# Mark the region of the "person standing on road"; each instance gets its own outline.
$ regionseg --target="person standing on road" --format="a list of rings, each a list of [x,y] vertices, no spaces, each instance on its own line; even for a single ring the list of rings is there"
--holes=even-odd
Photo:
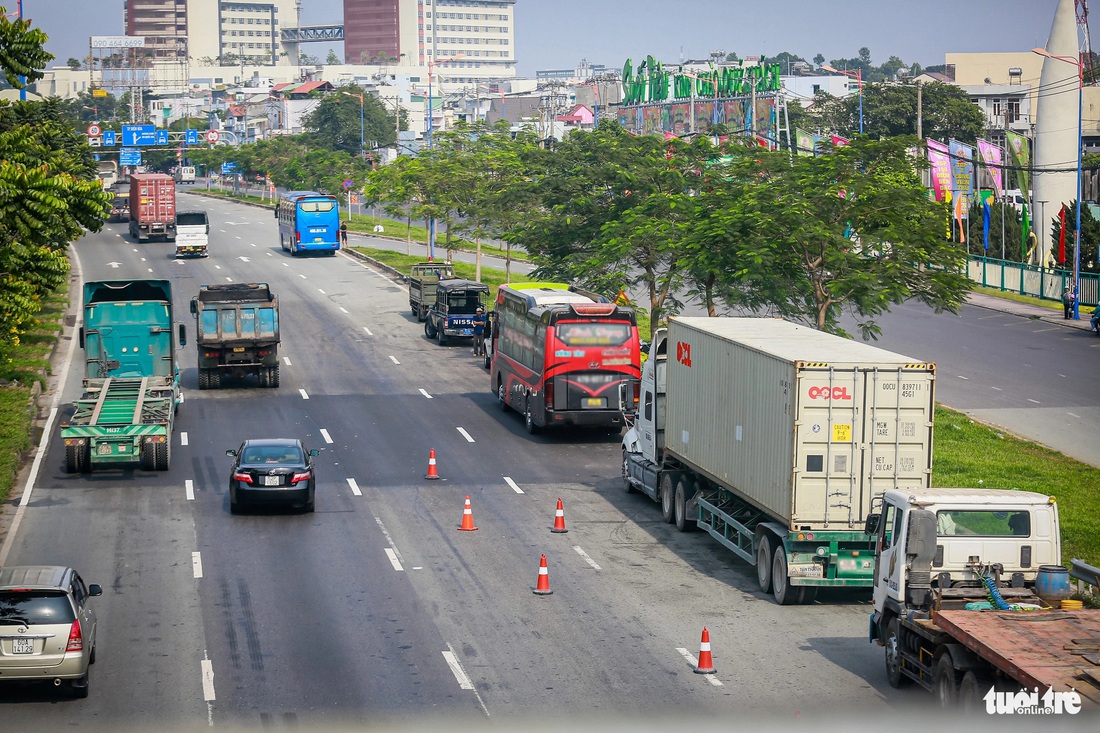
[[[340,242],[341,246],[346,247],[348,240],[348,233],[347,226],[346,222],[342,223],[341,224],[339,232]]]
[[[1075,295],[1070,287],[1066,287],[1063,292],[1062,297],[1062,301],[1064,312],[1064,319],[1070,319],[1072,318]]]
[[[473,321],[473,335],[474,341],[473,356],[486,356],[485,347],[485,330],[487,319],[483,306],[478,306]]]

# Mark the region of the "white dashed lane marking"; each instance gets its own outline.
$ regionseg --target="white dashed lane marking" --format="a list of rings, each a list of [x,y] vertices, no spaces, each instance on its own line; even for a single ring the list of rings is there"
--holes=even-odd
[[[676,651],[680,653],[691,665],[694,668],[698,666],[698,662],[695,656],[690,653],[686,648],[677,648]],[[714,686],[723,686],[723,684],[714,674],[699,675],[703,677]]]
[[[188,432],[180,432],[181,444],[183,446],[188,446]]]
[[[327,444],[333,444],[333,440],[328,433],[327,429],[320,429],[320,433],[322,437]]]
[[[203,577],[201,554],[200,552],[192,552],[193,577],[197,579]]]
[[[507,485],[513,489],[517,494],[523,494],[525,493],[516,483],[512,478],[505,476],[503,479]]]
[[[284,356],[284,363],[288,366],[292,366],[291,361],[289,357]]]
[[[303,399],[308,400],[309,396],[308,395],[304,389],[299,389],[299,392]]]
[[[598,571],[602,568],[579,546],[574,546],[573,549],[594,569]]]
[[[458,432],[470,443],[474,443],[475,441],[473,437],[462,427],[457,427]]]
[[[396,552],[391,548],[383,548],[386,554],[395,570],[401,572],[403,568]]]
[[[356,496],[362,496],[362,493],[355,479],[351,478],[347,478],[346,480],[352,492]]]
[[[400,365],[400,361],[398,361],[396,357],[390,354],[389,359],[396,365]]]
[[[188,501],[192,501],[195,499],[194,488],[193,480],[185,480],[185,496]]]
[[[433,399],[432,395],[422,388],[419,389],[419,390],[421,394],[425,397],[429,399]]]

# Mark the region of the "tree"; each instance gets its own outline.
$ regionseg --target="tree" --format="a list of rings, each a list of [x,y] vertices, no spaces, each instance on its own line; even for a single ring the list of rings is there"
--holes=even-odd
[[[355,85],[339,89],[323,97],[315,109],[303,118],[303,125],[313,143],[337,150],[342,150],[353,155],[359,155],[361,143],[361,113],[358,95],[364,94],[362,118],[365,139],[372,141],[383,147],[394,143],[396,136],[393,124],[381,102]]]
[[[68,67],[74,71],[80,69],[81,65],[81,61],[74,57],[70,57],[66,63]]]
[[[925,137],[943,140],[952,138],[971,144],[985,131],[985,121],[981,110],[972,103],[964,90],[954,85],[936,82],[922,85],[923,130]],[[863,89],[864,131],[871,137],[891,137],[916,134],[917,89],[915,84],[902,84],[864,83]],[[815,115],[821,128],[849,137],[859,131],[859,97],[855,94],[840,98],[820,93],[815,99]]]
[[[817,53],[813,58],[813,63],[819,66],[823,64],[825,60],[825,58],[821,53]]]
[[[333,49],[330,48],[327,55],[326,60],[326,64],[331,65],[338,65],[342,62]]]

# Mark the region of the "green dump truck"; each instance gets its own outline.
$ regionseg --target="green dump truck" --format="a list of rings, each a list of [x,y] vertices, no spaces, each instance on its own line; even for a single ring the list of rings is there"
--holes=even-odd
[[[85,473],[97,468],[137,464],[144,470],[168,470],[175,414],[182,400],[176,358],[177,337],[174,327],[171,288],[168,280],[90,281],[83,286],[83,324],[78,335],[85,358],[82,396],[74,402],[73,415],[61,425],[67,472]],[[186,344],[186,327],[178,325],[178,346]]]
[[[240,378],[255,374],[261,387],[278,388],[280,383],[278,347],[280,340],[277,300],[266,283],[230,283],[201,286],[198,296],[191,300],[190,309],[196,319],[198,362],[198,383],[200,389],[219,389],[224,376]]]

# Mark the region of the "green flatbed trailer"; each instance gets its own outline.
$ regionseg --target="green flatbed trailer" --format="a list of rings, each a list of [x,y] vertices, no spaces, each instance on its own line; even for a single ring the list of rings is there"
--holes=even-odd
[[[74,414],[68,423],[62,426],[61,432],[65,448],[66,468],[69,473],[88,473],[94,468],[138,463],[143,470],[167,470],[170,463],[171,440],[175,410],[175,400],[172,385],[162,378],[143,377],[139,378],[108,378],[98,385],[87,384],[84,397],[76,401]]]

